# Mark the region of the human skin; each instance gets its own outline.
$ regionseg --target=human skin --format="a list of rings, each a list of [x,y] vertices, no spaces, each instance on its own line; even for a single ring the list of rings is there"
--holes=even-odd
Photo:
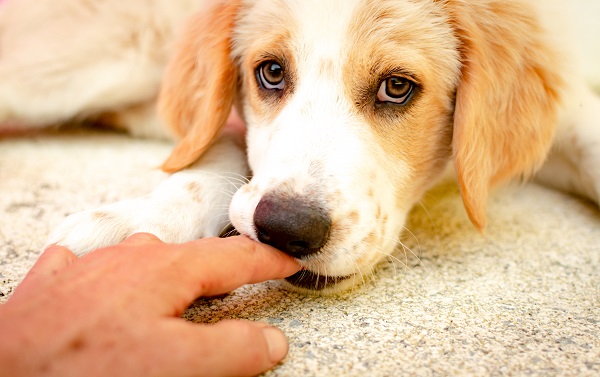
[[[0,307],[0,376],[112,376],[252,376],[270,369],[284,358],[288,350],[288,341],[280,330],[261,323],[229,320],[210,325],[190,323],[180,318],[181,313],[198,297],[223,294],[243,285],[287,277],[301,269],[293,259],[274,249],[241,236],[224,239],[202,239],[179,245],[169,245],[148,234],[136,234],[118,245],[94,251],[79,259],[65,247],[51,246],[45,251],[6,304]]]

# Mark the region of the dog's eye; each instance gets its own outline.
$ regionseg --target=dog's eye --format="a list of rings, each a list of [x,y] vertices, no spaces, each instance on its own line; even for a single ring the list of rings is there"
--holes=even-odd
[[[284,70],[282,66],[278,62],[272,61],[268,61],[261,64],[257,70],[257,76],[260,84],[264,89],[271,90],[280,90],[284,89],[285,84],[284,75]]]
[[[402,105],[407,103],[413,93],[414,87],[414,83],[409,80],[402,77],[390,77],[381,83],[377,96],[378,100],[382,102],[389,102]]]

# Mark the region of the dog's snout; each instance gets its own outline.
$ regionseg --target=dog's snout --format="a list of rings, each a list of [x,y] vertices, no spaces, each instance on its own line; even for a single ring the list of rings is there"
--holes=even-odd
[[[254,223],[259,241],[272,246],[294,257],[299,258],[316,253],[327,242],[331,226],[331,220],[324,209],[299,197],[280,196],[275,194],[263,196],[257,206],[254,215]]]

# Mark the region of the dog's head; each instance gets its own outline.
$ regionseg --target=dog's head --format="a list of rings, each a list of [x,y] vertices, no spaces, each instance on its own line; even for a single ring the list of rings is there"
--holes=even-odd
[[[465,207],[476,227],[486,226],[486,200],[490,186],[508,178],[528,175],[542,162],[551,142],[561,80],[554,56],[543,41],[543,33],[529,8],[516,2],[451,0],[442,1],[354,0],[324,1],[302,0],[251,0],[225,2],[192,20],[168,69],[161,96],[162,114],[183,138],[163,167],[168,171],[178,170],[195,161],[218,135],[235,101],[247,123],[248,160],[254,177],[235,194],[230,209],[231,222],[241,233],[274,246],[298,258],[306,269],[288,280],[293,286],[326,292],[357,282],[395,249],[408,212],[453,159]]]

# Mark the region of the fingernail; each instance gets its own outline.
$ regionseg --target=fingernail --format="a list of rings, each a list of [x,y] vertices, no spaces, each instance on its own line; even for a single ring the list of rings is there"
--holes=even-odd
[[[280,330],[276,328],[272,327],[266,327],[262,329],[264,335],[267,342],[268,350],[270,358],[273,363],[276,363],[280,361],[287,355],[288,349],[288,342],[286,337],[284,333]]]

